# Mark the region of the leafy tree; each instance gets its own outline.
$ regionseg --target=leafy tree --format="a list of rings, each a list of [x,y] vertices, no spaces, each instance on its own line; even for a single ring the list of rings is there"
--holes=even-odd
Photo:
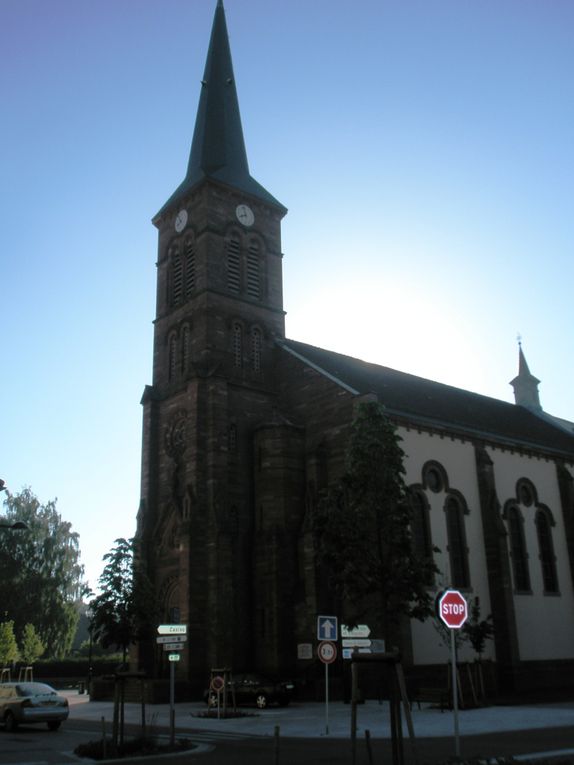
[[[403,458],[404,454],[399,444],[400,439],[380,403],[368,402],[359,405],[353,425],[347,453],[346,470],[339,482],[331,489],[316,511],[314,523],[319,553],[330,577],[330,581],[346,612],[346,620],[356,623],[374,612],[378,614],[381,629],[388,645],[398,639],[398,627],[402,618],[407,616],[423,620],[433,613],[433,599],[426,586],[438,570],[432,560],[418,558],[414,551],[411,533],[411,512],[405,497]]]
[[[34,625],[30,623],[27,623],[24,628],[20,648],[20,659],[27,665],[32,665],[36,660],[40,658],[44,651],[44,646],[40,638],[36,632]]]
[[[117,538],[113,549],[102,558],[107,562],[98,581],[100,594],[89,603],[92,616],[92,633],[94,638],[99,641],[104,648],[115,646],[122,651],[123,660],[125,664],[129,646],[143,636],[144,629],[154,621],[154,600],[150,583],[143,574],[136,571],[134,567],[134,548],[133,539]]]
[[[470,642],[480,662],[485,649],[486,641],[493,638],[494,634],[494,629],[491,613],[485,619],[481,619],[480,598],[477,596],[472,599],[470,606],[470,613],[469,617],[462,628],[465,638]]]
[[[14,621],[7,621],[0,623],[0,665],[5,666],[12,663],[17,660],[19,655],[17,643],[14,633]]]
[[[62,520],[56,508],[56,500],[42,504],[28,487],[17,494],[8,494],[4,502],[4,520],[9,523],[24,521],[29,529],[0,533],[0,566],[2,573],[0,580],[0,614],[14,621],[16,636],[21,637],[26,624],[31,623],[40,637],[48,656],[62,656],[69,650],[74,636],[78,617],[74,602],[80,597],[83,586],[83,567],[80,563],[79,536],[73,531],[70,523]]]

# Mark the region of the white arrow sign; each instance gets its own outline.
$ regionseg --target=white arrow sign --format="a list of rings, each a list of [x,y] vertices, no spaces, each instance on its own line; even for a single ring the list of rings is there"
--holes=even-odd
[[[178,635],[165,635],[156,637],[156,643],[160,644],[171,643],[176,642],[183,643],[187,641],[187,635]]]
[[[341,625],[341,638],[369,638],[371,631],[368,625],[361,624],[351,628],[347,627],[347,625]]]
[[[187,625],[179,624],[165,624],[163,625],[159,625],[157,629],[158,634],[163,635],[183,635],[187,633]]]

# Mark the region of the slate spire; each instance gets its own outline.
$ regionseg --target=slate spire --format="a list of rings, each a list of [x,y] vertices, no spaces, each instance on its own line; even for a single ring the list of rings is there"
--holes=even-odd
[[[202,180],[210,178],[245,192],[279,208],[284,211],[284,207],[256,181],[250,176],[243,134],[224,9],[222,0],[218,0],[215,13],[200,95],[199,103],[186,177],[182,183],[164,206],[162,212]]]
[[[542,412],[542,407],[540,403],[538,387],[540,380],[531,374],[525,357],[522,348],[521,342],[519,339],[519,369],[518,374],[510,383],[514,389],[515,403],[536,412]]]

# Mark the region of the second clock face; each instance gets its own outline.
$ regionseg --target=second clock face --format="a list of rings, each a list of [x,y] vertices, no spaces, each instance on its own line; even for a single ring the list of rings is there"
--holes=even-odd
[[[239,204],[236,209],[236,215],[241,224],[247,227],[253,225],[255,218],[254,213],[248,205],[244,204]]]
[[[175,229],[178,234],[184,229],[187,224],[188,218],[187,210],[183,209],[178,212],[175,221]]]

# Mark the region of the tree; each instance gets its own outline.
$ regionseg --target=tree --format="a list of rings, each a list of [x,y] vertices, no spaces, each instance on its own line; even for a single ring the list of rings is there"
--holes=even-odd
[[[99,641],[104,648],[115,646],[122,651],[123,660],[125,664],[129,646],[143,636],[143,632],[154,620],[154,601],[151,586],[143,573],[137,572],[134,568],[134,548],[133,539],[117,538],[112,549],[102,560],[107,561],[99,580],[100,594],[90,602],[90,610],[92,614],[92,633],[95,639]]]
[[[353,423],[347,454],[345,473],[318,506],[314,520],[318,551],[329,575],[331,584],[343,607],[346,620],[355,623],[376,611],[387,646],[398,639],[398,627],[402,618],[407,616],[423,620],[433,613],[433,599],[427,586],[438,570],[432,560],[418,558],[414,551],[411,532],[411,513],[405,494],[403,459],[404,454],[399,444],[400,439],[381,405],[375,402],[360,403]]]
[[[4,502],[4,516],[6,522],[24,521],[29,529],[0,534],[0,564],[3,574],[0,580],[0,607],[5,617],[14,621],[16,635],[20,639],[26,624],[31,623],[40,637],[48,656],[62,656],[68,651],[72,643],[78,619],[75,603],[82,594],[84,569],[80,562],[79,535],[73,531],[70,523],[63,520],[57,511],[55,500],[42,504],[28,487],[17,494],[9,494]]]
[[[8,621],[0,623],[0,665],[6,666],[17,660],[19,655],[17,643],[14,633],[14,621]]]
[[[39,659],[44,652],[44,646],[40,638],[36,632],[34,625],[30,623],[27,623],[24,628],[20,648],[20,659],[27,665],[33,665],[36,660]]]

